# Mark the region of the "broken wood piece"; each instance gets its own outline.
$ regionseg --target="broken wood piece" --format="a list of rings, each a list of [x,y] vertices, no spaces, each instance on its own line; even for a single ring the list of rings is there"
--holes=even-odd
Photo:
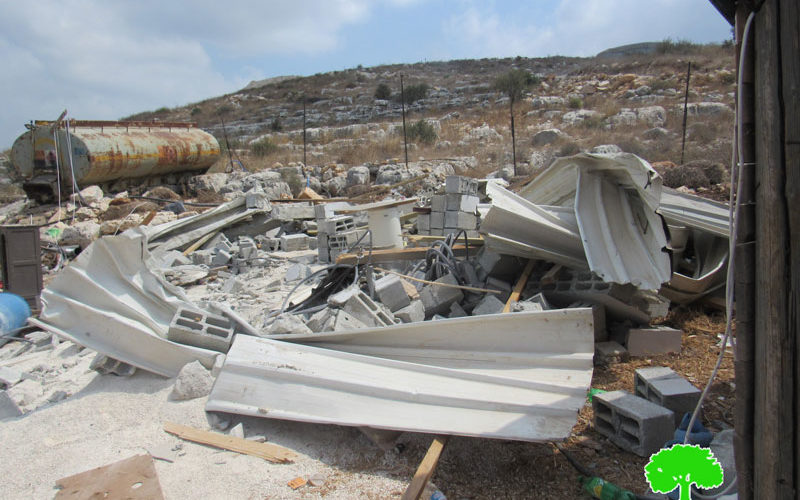
[[[554,264],[542,277],[540,281],[543,284],[551,284],[555,282],[557,278],[558,273],[560,272],[563,267],[561,264]]]
[[[261,443],[198,429],[170,422],[165,422],[164,427],[165,431],[186,440],[248,455],[259,457],[274,463],[290,463],[297,457],[295,453],[281,446],[269,443]]]
[[[154,465],[153,458],[149,455],[137,455],[126,459],[60,479],[56,482],[56,486],[61,489],[55,495],[54,499],[87,499],[92,498],[160,500],[164,498]]]
[[[187,256],[199,248],[208,241],[217,235],[221,231],[218,229],[207,234],[200,238],[191,245],[185,250],[183,251],[183,255]]]
[[[519,278],[502,311],[504,314],[510,311],[511,304],[518,301],[532,271],[536,261],[533,259],[529,259],[524,269],[522,274]]]
[[[414,477],[402,496],[402,500],[418,500],[437,467],[439,459],[450,436],[436,436],[431,444],[425,456],[418,467]]]
[[[142,226],[146,226],[150,224],[155,217],[158,212],[158,208],[150,211],[144,219],[141,224]]]
[[[296,490],[301,487],[307,484],[307,480],[301,477],[296,477],[288,482],[287,485],[293,489],[294,490]]]
[[[382,272],[394,274],[402,278],[407,279],[429,285],[438,286],[449,288],[455,288],[470,291],[485,293],[502,294],[504,291],[461,285],[455,285],[447,283],[438,282],[426,280],[402,274],[398,272],[378,267],[374,267],[374,269]]]

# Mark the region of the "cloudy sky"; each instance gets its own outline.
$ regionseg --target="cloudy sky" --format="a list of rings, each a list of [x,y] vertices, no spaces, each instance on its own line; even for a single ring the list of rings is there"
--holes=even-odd
[[[218,0],[38,0],[34,1],[0,0],[0,95],[4,96],[0,113],[0,150],[8,148],[30,119],[55,119],[65,107],[75,119],[115,119],[141,111],[182,105],[241,89],[248,81],[282,75],[304,75],[371,65],[468,58],[563,55],[589,56],[610,47],[644,41],[657,41],[669,38],[715,43],[730,38],[730,28],[707,0],[403,0],[262,0],[258,1]]]

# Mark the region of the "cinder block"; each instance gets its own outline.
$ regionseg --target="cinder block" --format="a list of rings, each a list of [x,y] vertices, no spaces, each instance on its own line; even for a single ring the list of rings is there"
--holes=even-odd
[[[167,339],[171,341],[221,352],[227,352],[233,339],[234,325],[229,319],[222,316],[187,309],[179,308],[173,318],[167,333]]]
[[[629,357],[626,349],[619,343],[612,341],[608,341],[604,342],[597,342],[595,345],[595,364],[613,364],[626,361]]]
[[[446,207],[446,199],[444,195],[433,195],[431,198],[431,213],[441,213],[445,211]]]
[[[416,221],[418,231],[429,231],[431,227],[431,214],[421,213],[417,215],[417,223]]]
[[[674,412],[675,425],[678,426],[684,414],[688,412],[693,412],[702,392],[685,379],[668,367],[647,367],[635,370],[634,383],[634,390],[636,395],[660,405]]]
[[[89,368],[103,375],[112,374],[125,377],[133,375],[136,371],[136,367],[126,363],[98,353],[90,364]]]
[[[469,229],[475,229],[477,226],[477,216],[472,213],[470,213],[459,211],[448,211],[445,212],[444,222],[444,226],[448,228]]]
[[[332,331],[343,331],[357,329],[368,328],[365,324],[353,316],[342,310],[338,310],[335,315],[332,325]]]
[[[460,211],[470,213],[475,213],[479,202],[478,196],[458,194],[445,194],[445,211]]]
[[[369,327],[377,327],[394,325],[400,322],[389,311],[385,311],[366,294],[360,291],[349,298],[345,304],[343,310]]]
[[[218,249],[214,254],[211,260],[211,266],[216,267],[227,266],[230,261],[232,257],[232,254],[225,250]]]
[[[286,252],[304,250],[308,249],[308,236],[304,234],[292,234],[290,235],[282,235],[280,238],[281,251],[282,250]]]
[[[257,257],[258,249],[255,241],[252,237],[246,236],[240,236],[238,240],[238,244],[239,250],[238,254],[240,258],[247,260],[252,259]]]
[[[445,182],[445,192],[450,194],[454,193],[457,194],[476,195],[478,190],[478,183],[476,179],[461,176],[457,176],[447,176]]]
[[[228,239],[223,233],[219,233],[212,238],[205,248],[217,249],[227,251],[225,252],[230,252],[232,247],[232,243]]]
[[[431,212],[430,217],[430,227],[432,232],[436,229],[440,230],[444,228],[444,223],[445,215],[443,211],[441,212]]]
[[[505,304],[496,297],[496,295],[487,293],[485,297],[476,305],[472,312],[473,316],[501,313],[503,311]]]
[[[407,306],[395,312],[394,313],[395,317],[405,323],[410,323],[423,321],[425,318],[425,311],[424,306],[421,300],[414,300]]]
[[[319,245],[317,251],[318,249],[318,258],[319,262],[324,263],[332,262],[331,261],[329,250],[327,246]]]
[[[190,254],[192,260],[192,264],[198,265],[202,265],[211,266],[213,257],[212,250],[196,250]]]
[[[659,326],[650,328],[637,328],[628,330],[626,346],[631,356],[644,356],[657,355],[669,353],[679,353],[681,350],[681,343],[682,331],[672,328],[664,326]]]
[[[425,308],[426,318],[438,314],[443,314],[449,311],[450,305],[454,302],[461,302],[464,296],[461,289],[450,287],[431,285],[426,285],[420,292],[420,297]],[[453,285],[458,285],[457,281],[451,274],[447,274],[436,280],[437,283],[443,283]]]
[[[352,216],[345,216],[343,215],[321,220],[318,221],[318,231],[330,234],[335,234],[339,232],[355,229],[355,223]]]
[[[410,304],[410,300],[399,278],[395,275],[388,275],[378,279],[375,283],[375,292],[378,298],[390,311],[394,312]]]
[[[512,289],[512,287],[510,283],[501,280],[493,277],[487,277],[485,284],[485,288],[493,290],[497,290],[503,293],[495,294],[495,297],[499,300],[503,302],[507,301],[510,296]]]
[[[595,429],[617,445],[642,457],[648,457],[662,447],[665,443],[673,438],[673,433],[675,428],[673,412],[647,400],[633,395],[624,391],[614,391],[593,395],[594,423]]]
[[[453,318],[464,317],[468,316],[468,315],[461,305],[457,302],[453,302],[450,307],[450,311],[447,318]]]

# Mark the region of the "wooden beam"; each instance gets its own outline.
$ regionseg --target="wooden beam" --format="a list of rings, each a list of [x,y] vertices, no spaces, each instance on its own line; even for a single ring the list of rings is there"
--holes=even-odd
[[[198,429],[170,422],[165,422],[164,430],[181,438],[190,441],[261,458],[274,463],[291,463],[296,456],[291,450],[271,443],[261,443]]]
[[[187,256],[198,249],[201,246],[218,234],[221,230],[217,230],[203,236],[196,241],[185,250],[183,251],[183,255]]]
[[[371,256],[371,262],[376,263],[409,260],[419,260],[424,259],[429,247],[411,247],[413,248],[373,250]],[[347,253],[341,254],[336,258],[336,263],[341,264],[354,264],[362,262],[366,262],[369,251],[364,251],[364,254]],[[452,249],[455,255],[459,257],[466,255],[466,247],[463,245],[453,245]]]
[[[402,496],[401,500],[418,500],[437,467],[440,457],[450,436],[438,436],[435,437],[422,461],[421,461],[411,482]]]
[[[506,313],[510,311],[511,304],[518,301],[532,271],[536,261],[533,259],[529,259],[524,269],[506,303],[502,312]]]

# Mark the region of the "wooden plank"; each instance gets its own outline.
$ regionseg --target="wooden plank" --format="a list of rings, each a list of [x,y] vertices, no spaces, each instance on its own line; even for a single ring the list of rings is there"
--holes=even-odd
[[[150,224],[155,217],[158,212],[158,209],[153,209],[155,210],[151,210],[143,220],[141,223],[142,226],[146,226]]]
[[[524,269],[522,274],[518,280],[504,307],[502,312],[506,313],[510,311],[511,304],[518,301],[532,271],[536,261],[533,259],[529,259]]]
[[[200,238],[186,249],[183,251],[183,255],[187,256],[199,248],[208,241],[210,240],[220,232],[220,228],[218,230],[211,232]]]
[[[259,457],[274,463],[291,463],[296,456],[294,452],[283,447],[269,443],[261,443],[198,429],[170,422],[165,422],[164,427],[165,431],[186,440],[248,455]]]
[[[504,291],[460,285],[456,285],[426,280],[402,274],[398,272],[378,267],[375,267],[376,270],[397,275],[402,278],[422,283],[429,285],[438,286],[449,288],[455,288],[470,291],[485,293],[502,294]]]
[[[371,262],[376,263],[409,260],[420,260],[425,258],[428,247],[411,247],[413,248],[373,250],[371,254]],[[336,260],[336,264],[354,264],[367,261],[368,252],[366,251],[362,254],[348,253],[340,254]],[[466,247],[463,245],[454,245],[452,249],[456,257],[460,257],[466,255]]]
[[[421,461],[411,482],[402,496],[402,500],[418,500],[434,472],[446,444],[450,436],[438,436],[435,437],[422,461]]]
[[[445,239],[445,236],[429,235],[412,235],[404,235],[405,238],[414,243],[421,242],[431,243],[437,241],[441,241]],[[467,241],[470,247],[475,246],[482,246],[484,242],[483,238],[468,238]],[[463,242],[464,240],[463,236],[458,238],[457,242]]]
[[[790,337],[788,325],[788,273],[787,208],[785,194],[785,165],[783,137],[783,108],[780,77],[781,73],[779,33],[781,15],[778,8],[778,0],[766,0],[755,17],[754,26],[755,39],[756,153],[756,272],[755,371],[754,460],[754,490],[758,498],[794,498],[794,431],[796,424],[794,417],[795,385],[794,355],[796,339]]]
[[[563,267],[562,265],[558,264],[554,264],[542,277],[541,281],[540,279],[541,284],[545,285],[554,283],[556,281],[556,277]]]
[[[800,7],[797,0],[780,0],[780,31],[782,90],[782,101],[784,108],[784,128],[783,132],[785,171],[785,187],[784,194],[787,207],[788,225],[787,239],[789,243],[788,258],[788,302],[787,337],[795,341],[794,363],[795,367],[794,378],[795,398],[800,386],[800,205],[797,201],[800,197],[800,101],[798,97],[800,93]],[[794,420],[794,488],[796,493],[800,487],[800,407],[796,406]]]
[[[53,498],[60,500],[73,499],[122,499],[163,500],[163,495],[155,469],[153,459],[150,455],[136,455],[136,456],[60,479],[55,483],[60,489]]]

